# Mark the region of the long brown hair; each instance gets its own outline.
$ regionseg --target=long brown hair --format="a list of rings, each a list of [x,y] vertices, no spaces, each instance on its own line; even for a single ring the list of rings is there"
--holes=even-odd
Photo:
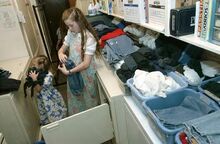
[[[61,39],[61,44],[60,48],[62,46],[64,39],[67,33],[68,28],[67,27],[62,19],[60,19],[60,24],[59,24]]]
[[[86,43],[87,39],[87,37],[85,37],[86,30],[87,30],[92,34],[96,41],[97,42],[95,54],[98,58],[101,54],[99,46],[99,39],[95,31],[86,19],[86,18],[82,12],[81,11],[81,10],[75,7],[71,7],[73,8],[70,8],[64,11],[62,16],[62,20],[64,21],[70,18],[70,19],[74,21],[79,25],[81,36],[81,52],[82,50],[81,55],[83,61],[84,55],[84,49],[83,49]]]
[[[44,55],[38,55],[40,56],[33,57],[30,64],[30,67],[35,67],[41,69],[45,71],[51,70],[51,64],[48,58]]]

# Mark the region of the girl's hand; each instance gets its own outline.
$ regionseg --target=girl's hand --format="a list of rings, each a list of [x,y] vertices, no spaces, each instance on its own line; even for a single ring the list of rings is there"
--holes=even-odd
[[[58,68],[63,74],[67,76],[68,74],[69,76],[69,71],[67,70],[65,65],[63,64],[59,65],[58,64]]]
[[[67,55],[63,53],[58,53],[59,60],[63,63],[65,63],[67,59]]]
[[[35,71],[32,71],[27,75],[32,78],[33,81],[37,81],[37,79],[38,75],[40,74]]]

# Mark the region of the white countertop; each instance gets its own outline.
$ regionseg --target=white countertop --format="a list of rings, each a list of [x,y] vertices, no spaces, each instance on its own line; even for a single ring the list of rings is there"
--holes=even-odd
[[[102,84],[104,87],[104,88],[108,94],[108,95],[112,97],[117,96],[123,96],[124,94],[115,75],[114,76],[114,72],[110,68],[110,66],[106,66],[106,65],[103,59],[101,58],[102,59],[97,59],[95,60],[97,65],[97,73],[98,77],[100,77]]]
[[[7,71],[11,72],[10,78],[17,79],[17,80],[21,80],[21,79],[23,75],[26,70],[30,60],[30,57],[22,57],[20,58],[13,59],[2,61],[0,61],[0,67],[4,69],[5,70],[9,70]]]

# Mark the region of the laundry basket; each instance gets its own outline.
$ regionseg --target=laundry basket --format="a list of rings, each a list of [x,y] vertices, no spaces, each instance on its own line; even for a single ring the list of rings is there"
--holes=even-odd
[[[147,96],[149,97],[144,96],[133,84],[133,78],[129,79],[127,81],[127,86],[130,88],[132,96],[136,97],[141,103],[145,100],[148,99],[154,98],[156,96],[151,95],[153,96]],[[172,77],[180,86],[181,87],[177,89],[172,91],[167,92],[166,94],[172,93],[180,89],[186,88],[188,85],[186,81],[184,79],[174,72],[170,72],[166,75]]]
[[[216,96],[210,92],[205,90],[203,87],[205,85],[210,82],[214,82],[212,81],[216,82],[220,82],[220,76],[216,77],[203,81],[198,87],[198,90],[203,93],[205,94],[214,100],[220,105],[220,98]]]
[[[165,98],[157,97],[152,99],[148,99],[143,102],[142,104],[146,113],[151,119],[152,120],[154,125],[159,128],[160,136],[161,134],[165,135],[166,139],[165,143],[171,144],[175,142],[174,141],[176,133],[182,130],[183,130],[184,126],[182,125],[177,126],[179,127],[168,127],[158,118],[154,112],[154,111],[159,110],[170,108],[177,106],[179,106],[187,96],[190,96],[195,97],[200,101],[207,107],[211,109],[218,110],[219,110],[219,107],[216,102],[211,99],[205,95],[201,93],[191,89],[185,88],[186,89],[181,89],[176,91],[172,93],[167,94],[167,97]]]

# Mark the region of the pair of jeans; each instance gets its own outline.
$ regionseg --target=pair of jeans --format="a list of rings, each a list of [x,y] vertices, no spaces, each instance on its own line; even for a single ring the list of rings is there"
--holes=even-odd
[[[185,123],[186,130],[185,130],[188,137],[194,137],[197,141],[200,144],[219,144],[220,142],[220,125],[219,121],[220,117],[220,111],[217,111],[212,113],[201,117],[196,119],[194,119]]]
[[[83,92],[84,86],[84,82],[82,77],[80,73],[81,72],[78,72],[74,73],[70,75],[67,76],[69,86],[72,93],[72,94],[77,95],[81,94],[82,90]],[[68,59],[67,60],[65,63],[65,67],[66,65],[67,70],[69,70],[75,67],[75,63],[72,60]]]
[[[181,101],[180,105],[163,109],[155,110],[154,111],[154,112],[156,115],[164,124],[171,125],[175,126],[182,125],[182,123],[186,122],[186,121],[194,119],[210,113],[214,111],[215,111],[215,109],[211,107],[205,102],[198,97],[197,96],[189,95],[190,96],[186,96],[182,102]],[[207,100],[208,102],[208,99]]]

